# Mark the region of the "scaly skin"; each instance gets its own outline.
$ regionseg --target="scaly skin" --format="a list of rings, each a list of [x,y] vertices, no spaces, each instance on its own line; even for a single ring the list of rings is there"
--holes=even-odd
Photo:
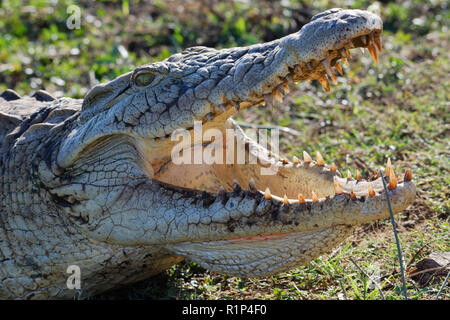
[[[4,93],[0,101],[0,298],[68,298],[93,294],[148,277],[185,258],[192,259],[212,271],[242,276],[263,276],[284,271],[307,262],[336,246],[359,224],[389,216],[381,178],[371,181],[342,177],[335,167],[326,165],[318,154],[315,162],[306,153],[303,160],[283,161],[245,135],[230,117],[238,110],[264,103],[268,106],[282,95],[292,82],[318,79],[328,91],[327,73],[333,80],[337,60],[346,58],[344,48],[367,47],[375,59],[383,24],[380,18],[366,11],[333,9],[316,16],[298,32],[272,42],[247,47],[218,50],[201,47],[188,49],[163,61],[143,66],[108,83],[94,87],[83,100],[54,99],[43,91],[30,98],[18,98],[12,90]],[[179,141],[172,141],[171,134],[180,127],[194,133],[194,121],[201,121],[204,129],[214,129],[224,136],[195,141],[186,151],[186,155],[200,147],[227,141],[241,142],[257,161],[240,164],[175,164],[170,154]],[[389,196],[395,213],[405,209],[413,201],[415,189],[409,170],[401,182],[390,167]],[[81,291],[70,290],[66,286],[68,265],[78,265],[81,269]],[[274,175],[261,175],[260,170],[269,167],[276,169]],[[248,184],[248,191],[239,187]]]

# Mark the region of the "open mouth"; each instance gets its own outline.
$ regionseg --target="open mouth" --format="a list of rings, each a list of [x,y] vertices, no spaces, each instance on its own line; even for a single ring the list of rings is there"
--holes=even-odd
[[[345,179],[334,164],[326,164],[319,150],[312,156],[305,151],[300,158],[295,156],[291,160],[283,159],[274,152],[266,148],[247,136],[243,132],[229,117],[239,110],[262,104],[271,107],[275,100],[281,103],[291,84],[303,80],[318,80],[327,92],[330,88],[328,79],[336,83],[336,73],[343,74],[340,59],[346,65],[351,57],[350,48],[367,48],[376,63],[378,62],[377,50],[382,51],[380,36],[382,30],[375,30],[370,33],[358,36],[328,52],[327,56],[323,61],[313,60],[288,67],[289,72],[282,76],[278,76],[279,82],[270,81],[263,94],[253,96],[249,101],[230,101],[222,105],[214,107],[209,120],[205,119],[202,124],[202,130],[215,129],[216,136],[202,137],[201,142],[193,140],[197,130],[189,129],[190,141],[182,151],[184,155],[189,154],[190,163],[175,163],[172,154],[161,157],[161,153],[154,152],[155,148],[173,150],[178,141],[172,141],[169,136],[163,139],[154,139],[153,143],[147,141],[139,146],[147,161],[151,178],[175,187],[201,192],[215,193],[230,192],[242,186],[248,186],[248,190],[257,191],[267,199],[272,199],[286,204],[316,202],[341,194],[348,194],[354,201],[363,197],[372,197],[383,191],[376,174],[370,173],[369,178],[372,182],[364,179],[359,171],[352,173],[348,171]],[[214,149],[215,163],[205,163],[203,156],[197,164],[195,161],[195,151],[203,152],[205,148]],[[390,181],[389,188],[394,188],[403,178],[397,177],[392,169],[387,167],[386,171]],[[276,167],[273,174],[261,174],[262,168]],[[239,159],[239,147],[244,149],[244,155]],[[231,144],[232,159],[230,161],[230,140],[234,140]],[[408,172],[405,179],[410,179],[410,172]],[[152,152],[146,151],[150,145]],[[227,129],[232,129],[232,136]],[[217,155],[219,149],[221,155]]]
[[[349,39],[336,39],[335,44],[309,59],[290,58],[288,51],[289,44],[281,39],[277,47],[264,58],[269,60],[278,54],[286,61],[271,69],[270,77],[261,76],[252,87],[244,86],[232,92],[225,92],[217,100],[221,102],[208,105],[210,111],[199,122],[199,126],[186,130],[188,143],[174,153],[180,137],[169,136],[138,141],[137,146],[150,177],[170,190],[184,190],[187,197],[197,194],[194,203],[212,211],[217,210],[217,214],[200,222],[208,227],[213,235],[207,239],[195,238],[165,245],[168,250],[197,262],[210,270],[235,275],[250,275],[254,276],[272,274],[303,264],[329,250],[351,233],[356,225],[389,216],[382,178],[375,172],[363,174],[356,170],[342,174],[334,163],[327,164],[319,151],[312,155],[306,152],[289,160],[279,157],[277,151],[263,145],[246,135],[231,117],[236,111],[260,105],[271,108],[275,102],[281,103],[291,84],[304,80],[318,80],[326,92],[330,90],[329,80],[336,84],[336,74],[344,75],[340,60],[347,66],[353,48],[367,49],[376,63],[382,47],[380,37],[382,29],[373,28],[366,32],[357,33]],[[406,171],[403,177],[397,176],[388,160],[384,174],[388,183],[388,191],[395,213],[405,209],[415,194],[411,171]],[[185,163],[174,161],[174,154],[179,158],[183,155],[192,160]],[[240,69],[238,59],[234,76],[245,82],[245,76],[236,76]],[[204,152],[206,148],[215,161],[205,161]],[[195,153],[200,154],[199,161],[195,161]],[[194,137],[200,133],[200,141]]]

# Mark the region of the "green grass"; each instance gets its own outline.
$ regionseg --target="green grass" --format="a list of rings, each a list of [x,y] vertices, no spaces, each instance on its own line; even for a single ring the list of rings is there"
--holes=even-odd
[[[139,65],[162,59],[188,46],[205,45],[219,48],[268,41],[295,31],[314,14],[332,7],[371,8],[382,16],[385,28],[383,35],[384,52],[380,56],[380,64],[375,66],[369,56],[354,51],[350,66],[329,93],[325,93],[318,83],[301,83],[293,87],[285,102],[271,110],[260,108],[245,110],[238,115],[239,120],[262,124],[279,125],[295,129],[300,135],[281,134],[281,152],[286,157],[319,150],[328,163],[335,162],[342,171],[360,169],[365,175],[382,168],[389,156],[397,173],[403,173],[406,168],[412,169],[418,191],[414,204],[397,217],[399,235],[405,264],[410,266],[434,251],[449,251],[450,172],[450,98],[449,10],[445,1],[419,1],[414,0],[372,4],[366,0],[345,1],[292,1],[283,8],[279,2],[259,1],[257,6],[238,2],[220,2],[213,6],[199,8],[196,1],[183,2],[186,9],[182,14],[176,11],[179,1],[144,2],[126,1],[77,2],[82,9],[82,28],[71,32],[64,26],[67,18],[66,8],[73,1],[63,0],[50,7],[45,1],[29,1],[28,7],[21,6],[19,1],[3,1],[0,7],[0,31],[0,92],[9,86],[25,96],[42,87],[58,96],[82,97],[95,81],[104,82]],[[294,270],[268,278],[246,279],[215,274],[203,269],[194,262],[182,262],[159,275],[141,283],[93,298],[173,299],[381,299],[382,295],[372,282],[376,281],[386,299],[404,299],[394,236],[388,219],[359,227],[353,235],[332,252]],[[440,277],[423,286],[406,277],[409,299],[434,299],[444,279]],[[440,294],[440,299],[450,299],[448,285]]]

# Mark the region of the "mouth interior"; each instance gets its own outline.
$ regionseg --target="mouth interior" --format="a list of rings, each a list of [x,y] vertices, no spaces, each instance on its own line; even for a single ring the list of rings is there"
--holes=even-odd
[[[145,141],[140,148],[154,179],[166,184],[199,192],[218,193],[222,191],[231,192],[238,184],[244,188],[255,189],[265,194],[269,191],[270,196],[289,203],[303,201],[315,201],[321,198],[332,197],[341,190],[336,191],[336,180],[340,186],[344,185],[343,192],[351,192],[346,183],[350,179],[337,180],[341,175],[334,165],[326,165],[319,154],[311,156],[304,154],[302,161],[296,158],[289,161],[278,156],[238,131],[232,135],[226,130],[233,126],[227,119],[239,110],[262,104],[269,108],[276,101],[282,102],[282,96],[288,92],[290,84],[303,80],[318,80],[326,92],[330,90],[328,79],[336,83],[335,72],[342,74],[341,59],[346,66],[351,56],[349,50],[353,48],[367,48],[377,64],[377,49],[381,51],[380,30],[375,30],[367,34],[357,36],[336,49],[329,50],[326,59],[303,61],[289,68],[289,74],[278,76],[279,82],[270,81],[271,85],[262,93],[251,98],[251,101],[231,101],[213,108],[212,118],[203,122],[203,129],[212,128],[222,134],[196,143],[194,129],[189,130],[192,137],[190,147],[183,149],[183,154],[190,154],[191,163],[185,164],[174,163],[170,153],[177,141],[171,141],[170,137],[161,138],[154,141]],[[211,149],[210,155],[214,156],[219,163],[206,163],[204,158],[199,161],[203,163],[195,164],[195,152],[201,149],[200,154],[204,154],[207,147]],[[237,157],[238,144],[245,149],[243,160],[239,161]],[[367,180],[363,188],[358,187],[358,195],[368,195]],[[262,174],[263,170],[270,167],[275,168],[275,174]],[[234,155],[227,159],[227,153],[230,149],[234,149]],[[227,147],[227,142],[234,142],[234,148]],[[357,177],[358,181],[363,179]]]

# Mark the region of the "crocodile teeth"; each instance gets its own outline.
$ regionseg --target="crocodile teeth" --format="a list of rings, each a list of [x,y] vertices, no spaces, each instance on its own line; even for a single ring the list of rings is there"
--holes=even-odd
[[[374,45],[372,44],[371,43],[368,47],[368,49],[376,65],[378,65],[378,57],[376,49]]]
[[[280,103],[284,102],[283,101],[283,98],[281,92],[277,89],[279,88],[275,88],[272,93],[273,98]]]
[[[347,59],[343,54],[342,56],[342,51],[341,53],[342,57],[341,58],[344,64],[344,65],[349,66],[349,64]]]
[[[300,162],[299,158],[294,155],[293,158],[293,163],[296,164],[300,164]]]
[[[391,176],[390,175],[391,167],[391,161],[389,157],[386,164],[385,175],[387,177]]]
[[[357,200],[356,193],[355,195],[353,188],[350,192],[350,198],[353,200]]]
[[[305,151],[303,151],[303,156],[305,164],[306,163],[311,163],[312,161],[312,159],[310,155]]]
[[[352,175],[351,171],[349,170],[347,170],[347,179],[352,179],[353,178]]]
[[[300,204],[301,203],[306,203],[306,201],[304,197],[300,192],[297,196],[297,198]]]
[[[392,168],[390,169],[389,180],[388,189],[391,190],[395,189],[397,186],[397,179],[395,175],[394,170]]]
[[[219,108],[222,112],[226,112],[226,109],[225,104],[221,104],[218,106]]]
[[[369,182],[368,187],[368,193],[370,197],[374,197],[375,196],[375,192],[371,184]]]
[[[317,79],[322,86],[325,91],[328,92],[330,91],[330,88],[329,83],[326,76],[324,74],[323,76],[318,79]]]
[[[365,51],[363,47],[359,47],[359,49],[364,56],[365,52]]]
[[[338,71],[341,76],[343,76],[343,71],[341,66],[339,62],[338,61],[335,65],[336,70]]]
[[[267,199],[271,199],[272,197],[269,187],[267,187],[264,193],[264,198]]]
[[[221,196],[226,194],[226,191],[224,187],[222,186],[220,186],[219,189],[219,193],[217,194],[221,195]]]
[[[249,185],[249,190],[252,192],[257,192],[257,190],[255,182],[253,178],[250,178],[249,184],[248,187]]]
[[[374,180],[378,179],[379,175],[378,176],[378,171],[374,170],[373,180]]]
[[[382,45],[381,38],[379,37],[375,37],[374,40],[374,42],[379,51],[382,52]]]
[[[283,202],[285,205],[289,205],[290,203],[289,199],[288,199],[287,195],[284,195]]]
[[[357,170],[357,172],[356,179],[360,181],[361,179],[362,181],[362,177],[361,174],[359,170]]]
[[[322,156],[318,150],[316,153],[316,161],[317,165],[322,166],[326,165],[325,164],[324,160]]]
[[[337,167],[333,162],[330,166],[330,171],[335,172],[337,169]]]
[[[270,107],[269,108],[273,109],[273,96],[270,94],[265,94],[264,97],[266,107]]]
[[[407,182],[412,180],[412,172],[411,170],[407,170],[405,173],[404,178],[404,182]]]
[[[330,66],[329,58],[326,59],[321,61],[321,63],[323,66],[327,74],[332,80],[335,85],[337,84],[337,81],[335,76]]]
[[[347,56],[348,57],[351,59],[353,58],[351,54],[350,55],[350,51],[346,50],[348,49],[346,48],[341,49],[345,51],[344,52]]]
[[[343,189],[342,187],[336,179],[335,178],[334,183],[335,194],[341,194],[343,193]]]
[[[314,202],[318,202],[319,200],[319,199],[315,192],[313,191],[311,191],[312,195],[312,201]]]

